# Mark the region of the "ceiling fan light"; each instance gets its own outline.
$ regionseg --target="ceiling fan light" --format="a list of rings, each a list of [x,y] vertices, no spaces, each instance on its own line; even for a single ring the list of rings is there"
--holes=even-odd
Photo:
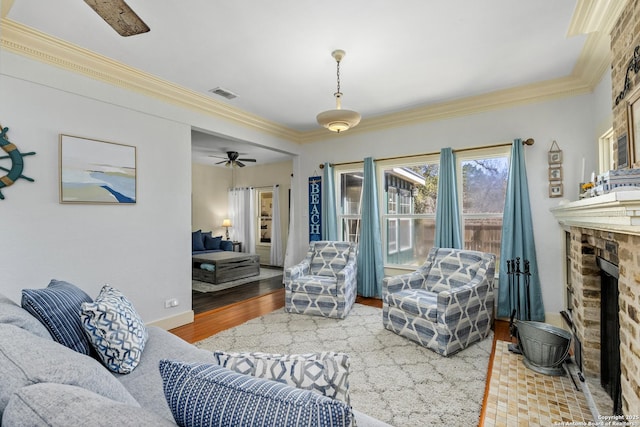
[[[347,130],[358,125],[361,119],[361,115],[355,111],[340,109],[334,109],[325,111],[317,115],[317,123],[331,131],[339,133]]]

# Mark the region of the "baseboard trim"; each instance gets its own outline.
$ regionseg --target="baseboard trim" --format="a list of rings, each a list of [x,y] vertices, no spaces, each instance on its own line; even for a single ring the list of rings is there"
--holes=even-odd
[[[545,312],[545,323],[549,324],[553,326],[567,330],[567,326],[563,321],[562,317],[560,313],[550,312]],[[502,320],[510,323],[510,319],[505,317],[495,317],[496,320]]]
[[[185,312],[169,317],[156,320],[148,323],[147,325],[152,326],[156,326],[161,328],[167,330],[173,329],[186,324],[193,323],[194,319],[194,310],[190,310]]]

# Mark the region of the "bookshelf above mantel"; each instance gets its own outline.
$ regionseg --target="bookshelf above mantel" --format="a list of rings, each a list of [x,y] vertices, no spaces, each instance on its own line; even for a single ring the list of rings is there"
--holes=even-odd
[[[626,234],[640,235],[640,190],[613,192],[603,195],[562,204],[549,209],[563,228],[579,227]]]

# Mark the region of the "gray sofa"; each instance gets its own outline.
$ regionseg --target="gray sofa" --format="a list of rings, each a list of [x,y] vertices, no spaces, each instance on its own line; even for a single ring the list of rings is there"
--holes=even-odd
[[[211,352],[199,349],[170,333],[157,327],[147,327],[148,337],[140,362],[133,372],[125,375],[112,373],[96,359],[76,352],[54,341],[46,328],[34,317],[11,300],[0,294],[0,388],[0,417],[2,426],[61,426],[80,425],[103,426],[153,426],[176,425],[164,395],[162,381],[159,371],[159,363],[163,358],[189,362],[215,363]],[[388,425],[354,410],[355,418],[359,427]]]

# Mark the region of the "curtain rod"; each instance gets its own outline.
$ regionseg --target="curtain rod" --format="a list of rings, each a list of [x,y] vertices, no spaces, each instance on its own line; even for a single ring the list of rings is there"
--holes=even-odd
[[[455,153],[484,149],[496,148],[500,147],[511,146],[513,143],[503,143],[501,144],[496,144],[477,147],[471,147],[451,150]],[[421,156],[436,155],[440,152],[432,152],[430,153],[416,154],[391,157],[387,157],[373,160],[377,161],[382,161],[402,159],[407,158]],[[359,164],[364,162],[362,161],[354,161],[350,162],[332,163],[331,166],[341,166],[353,164]],[[528,146],[534,145],[534,138],[529,138],[522,141],[522,144]],[[324,169],[324,164],[319,164],[320,169]]]

